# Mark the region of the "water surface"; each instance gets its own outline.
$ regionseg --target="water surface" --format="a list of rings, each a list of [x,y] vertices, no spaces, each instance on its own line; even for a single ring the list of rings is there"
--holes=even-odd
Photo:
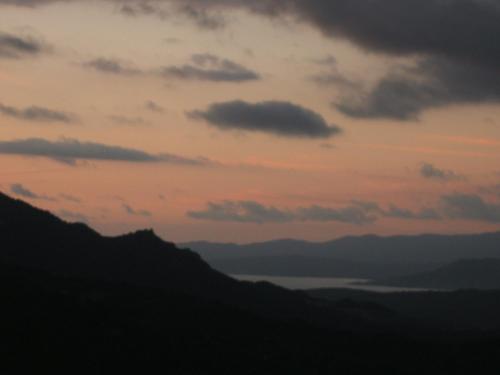
[[[344,288],[386,293],[395,292],[418,291],[425,291],[430,289],[408,288],[371,285],[362,284],[371,280],[366,279],[348,278],[330,278],[308,277],[290,277],[278,276],[256,275],[234,275],[229,275],[238,280],[255,282],[260,281],[266,281],[286,288],[303,290],[307,289],[328,288]]]

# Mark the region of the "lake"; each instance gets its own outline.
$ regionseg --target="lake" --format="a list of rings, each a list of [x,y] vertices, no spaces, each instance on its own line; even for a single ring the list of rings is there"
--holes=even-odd
[[[232,274],[231,277],[243,281],[257,282],[258,281],[265,281],[290,289],[297,289],[301,290],[323,288],[345,288],[384,293],[396,292],[425,291],[429,289],[407,288],[370,285],[360,285],[356,284],[370,281],[365,279],[345,278],[330,278],[308,277],[286,277],[278,276],[256,275],[238,275]]]

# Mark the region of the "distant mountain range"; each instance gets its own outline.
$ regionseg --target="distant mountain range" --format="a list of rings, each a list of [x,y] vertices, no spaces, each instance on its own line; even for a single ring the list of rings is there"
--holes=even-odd
[[[500,258],[500,232],[465,235],[428,235],[381,237],[373,235],[354,237],[347,237],[327,242],[319,243],[295,240],[281,240],[242,245],[225,243],[191,242],[180,245],[193,249],[215,268],[226,273],[271,275],[276,276],[305,276],[371,278],[376,279],[400,276],[429,271],[461,259],[474,258]]]
[[[500,289],[500,259],[465,259],[450,264],[431,271],[399,277],[377,280],[372,283],[379,285],[441,289]]]

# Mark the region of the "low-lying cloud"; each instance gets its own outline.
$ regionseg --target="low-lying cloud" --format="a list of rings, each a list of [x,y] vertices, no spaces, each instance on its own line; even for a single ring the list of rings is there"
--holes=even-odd
[[[352,201],[349,205],[341,207],[326,207],[315,205],[293,209],[280,209],[273,206],[267,206],[254,201],[225,201],[221,202],[209,202],[204,210],[190,211],[186,214],[193,219],[213,221],[263,224],[264,223],[282,223],[298,221],[307,222],[337,222],[356,225],[365,225],[377,221],[380,217],[395,218],[410,220],[436,220],[440,218],[438,213],[430,209],[425,209],[415,212],[392,205],[387,209],[381,208],[378,204],[371,202]]]
[[[171,154],[153,154],[140,150],[91,142],[82,142],[76,139],[64,138],[56,141],[52,141],[39,138],[29,138],[10,141],[0,141],[0,154],[7,154],[49,158],[58,161],[73,164],[78,160],[111,161],[142,163],[167,163],[191,166],[201,166],[211,164],[208,159],[201,158],[193,159]]]
[[[454,194],[446,195],[441,198],[444,205],[444,209],[448,217],[455,219],[470,220],[481,221],[491,223],[500,223],[500,204],[486,201],[481,196],[473,194],[456,193]]]
[[[223,130],[237,130],[257,132],[263,132],[285,137],[306,138],[328,138],[338,134],[342,131],[337,125],[329,125],[321,115],[311,110],[289,102],[273,101],[267,101],[256,103],[250,103],[242,101],[229,101],[231,102],[216,103],[211,105],[205,110],[197,110],[188,112],[188,116],[193,119],[204,120],[209,124]]]
[[[188,211],[187,216],[193,219],[211,221],[260,224],[271,223],[312,222],[336,222],[355,225],[365,225],[373,223],[381,219],[393,219],[417,221],[455,220],[476,221],[494,224],[500,223],[500,203],[496,201],[488,201],[476,194],[460,193],[454,193],[441,196],[438,200],[434,208],[425,207],[415,210],[398,206],[393,204],[384,207],[375,202],[353,200],[349,204],[338,207],[328,207],[316,205],[291,209],[269,206],[253,201],[235,201],[209,202],[205,209]]]

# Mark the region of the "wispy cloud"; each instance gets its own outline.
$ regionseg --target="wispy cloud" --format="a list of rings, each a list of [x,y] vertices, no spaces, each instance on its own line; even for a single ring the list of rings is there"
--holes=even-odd
[[[31,106],[24,108],[18,108],[0,103],[0,114],[10,117],[27,121],[40,122],[53,122],[66,123],[66,124],[78,122],[77,116],[66,112],[60,111],[38,106]]]
[[[42,194],[38,194],[27,188],[21,184],[20,183],[16,183],[11,185],[10,189],[12,193],[16,195],[26,199],[43,200],[48,200],[53,201],[56,199]]]
[[[89,223],[89,218],[85,215],[79,212],[72,211],[64,209],[60,209],[57,213],[62,218],[72,222]]]
[[[163,113],[165,112],[165,108],[164,108],[153,100],[149,100],[145,102],[145,108],[150,111],[156,113]]]
[[[169,66],[162,69],[162,73],[165,77],[183,80],[209,81],[216,82],[241,82],[259,80],[260,78],[259,74],[242,65],[228,59],[220,58],[211,54],[196,54],[191,56],[191,63],[178,66]]]
[[[133,208],[127,204],[123,204],[122,206],[126,213],[133,216],[152,217],[152,213],[150,211],[144,210],[138,210]]]
[[[83,63],[82,64],[83,67],[97,71],[103,73],[109,74],[130,76],[145,73],[139,69],[132,66],[132,64],[113,58],[108,58],[100,57]]]

